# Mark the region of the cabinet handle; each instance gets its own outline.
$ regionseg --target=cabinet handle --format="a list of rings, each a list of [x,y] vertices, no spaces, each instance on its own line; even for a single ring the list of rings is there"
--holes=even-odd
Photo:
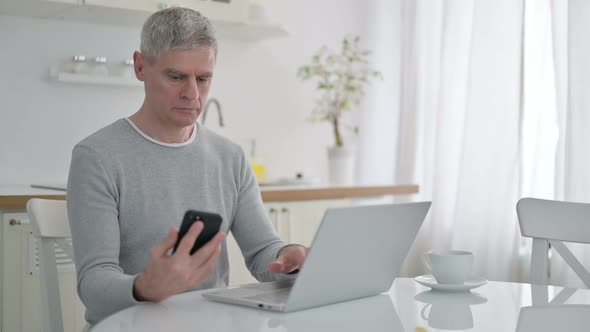
[[[290,209],[284,206],[281,210],[281,214],[285,216],[285,221],[287,224],[287,232],[286,239],[287,243],[292,241],[293,232],[291,216]],[[283,218],[281,218],[282,222]]]
[[[30,220],[25,218],[26,219],[10,219],[9,221],[9,225],[11,226],[15,226],[26,225],[30,224]]]
[[[269,215],[274,228],[275,228],[276,231],[278,227],[278,220],[277,222],[278,214],[278,210],[274,208],[270,208],[269,211]]]

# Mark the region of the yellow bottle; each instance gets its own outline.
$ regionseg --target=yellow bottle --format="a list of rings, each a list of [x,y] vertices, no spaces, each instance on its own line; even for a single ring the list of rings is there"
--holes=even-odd
[[[253,170],[258,183],[263,183],[266,181],[265,168],[264,164],[256,157],[256,142],[257,141],[253,140],[251,141],[250,162],[251,166]]]

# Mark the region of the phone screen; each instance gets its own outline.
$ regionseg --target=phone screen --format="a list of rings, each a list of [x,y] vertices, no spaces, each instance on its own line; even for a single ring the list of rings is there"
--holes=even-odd
[[[192,210],[187,210],[184,216],[179,231],[179,235],[173,250],[175,252],[180,242],[194,222],[200,221],[205,225],[203,229],[197,238],[190,252],[191,255],[213,238],[219,231],[221,226],[222,218],[219,214]]]

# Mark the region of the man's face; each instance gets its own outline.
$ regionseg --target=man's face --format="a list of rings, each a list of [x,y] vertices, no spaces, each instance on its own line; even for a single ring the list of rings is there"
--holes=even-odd
[[[212,48],[207,47],[198,49],[184,50],[171,50],[161,51],[153,63],[149,63],[139,52],[134,54],[136,76],[140,80],[145,82],[145,106],[155,120],[164,126],[181,128],[193,125],[203,110],[209,92],[215,64],[215,54]]]

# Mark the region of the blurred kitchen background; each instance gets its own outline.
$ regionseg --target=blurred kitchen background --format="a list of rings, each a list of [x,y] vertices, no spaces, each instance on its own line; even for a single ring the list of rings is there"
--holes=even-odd
[[[255,139],[257,157],[264,162],[268,180],[294,178],[297,172],[313,181],[325,182],[327,178],[326,148],[334,143],[328,122],[316,124],[307,121],[318,95],[314,83],[302,81],[296,77],[297,68],[309,62],[312,54],[324,44],[336,49],[346,33],[360,35],[363,47],[374,50],[378,1],[338,0],[311,1],[261,0],[253,2],[260,5],[253,18],[280,25],[284,36],[247,40],[233,35],[219,37],[219,55],[210,97],[217,99],[222,107],[224,126],[220,127],[215,108],[209,110],[206,126],[240,144],[249,153],[251,141]],[[142,86],[68,84],[49,79],[49,69],[70,59],[74,55],[99,56],[107,58],[110,64],[129,59],[139,46],[140,25],[130,21],[128,25],[100,24],[60,19],[59,14],[49,19],[0,15],[0,71],[2,75],[0,82],[0,184],[65,183],[72,146],[92,132],[136,111],[143,100]],[[392,160],[372,164],[373,169],[357,182],[392,182]],[[392,137],[381,138],[386,149],[395,149],[394,130],[386,130]],[[371,179],[379,169],[383,169],[384,179]],[[387,23],[396,13],[380,13]],[[386,71],[394,65],[388,61],[378,69]],[[389,73],[385,73],[385,79],[378,84],[386,87]],[[351,114],[352,121],[360,121],[358,114]],[[348,142],[359,143],[358,136]],[[7,1],[2,7],[11,7]],[[380,58],[374,57],[377,66]]]

